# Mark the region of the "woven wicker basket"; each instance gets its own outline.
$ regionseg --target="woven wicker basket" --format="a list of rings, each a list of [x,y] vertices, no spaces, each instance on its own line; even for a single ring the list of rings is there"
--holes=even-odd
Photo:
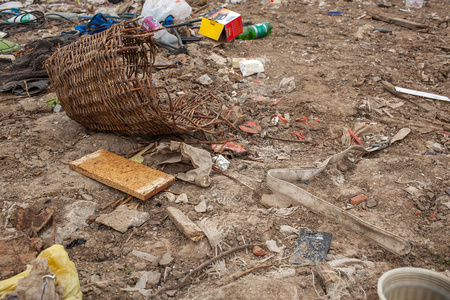
[[[59,49],[44,63],[60,103],[70,118],[90,129],[128,135],[139,135],[149,136],[171,134],[179,134],[197,131],[216,133],[210,131],[217,129],[217,125],[225,120],[220,113],[221,107],[212,105],[210,93],[202,97],[180,98],[172,101],[166,89],[157,87],[152,84],[152,69],[155,59],[155,45],[152,39],[153,32],[142,31],[135,21],[127,21],[113,26],[104,32],[81,38],[74,43]]]

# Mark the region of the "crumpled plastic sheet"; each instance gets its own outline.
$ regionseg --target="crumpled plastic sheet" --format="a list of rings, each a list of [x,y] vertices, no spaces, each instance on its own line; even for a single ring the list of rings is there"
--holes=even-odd
[[[172,141],[169,143],[161,143],[155,150],[151,157],[156,160],[158,165],[170,163],[178,163],[182,161],[190,161],[195,168],[185,173],[178,173],[175,177],[181,180],[192,183],[202,187],[208,187],[212,183],[209,175],[212,169],[212,159],[210,153],[206,150],[194,147],[185,143]]]

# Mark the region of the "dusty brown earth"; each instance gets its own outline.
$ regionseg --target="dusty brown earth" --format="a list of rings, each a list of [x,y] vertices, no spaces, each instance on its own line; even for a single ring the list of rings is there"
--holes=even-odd
[[[426,2],[423,8],[405,12],[402,1],[395,0],[386,8],[376,1],[286,1],[279,7],[263,7],[258,1],[249,1],[228,5],[229,9],[241,13],[244,21],[260,22],[269,21],[275,27],[269,37],[251,41],[235,41],[217,46],[209,41],[188,44],[189,55],[169,56],[166,50],[159,50],[157,61],[184,60],[182,68],[155,71],[153,75],[157,84],[165,84],[171,93],[182,92],[189,94],[217,87],[215,94],[229,104],[236,103],[235,121],[257,121],[269,136],[294,140],[293,130],[302,132],[311,143],[300,143],[264,138],[262,134],[226,133],[225,138],[236,138],[249,152],[251,158],[230,158],[230,167],[226,172],[260,193],[269,193],[265,183],[267,170],[277,168],[309,166],[345,149],[349,145],[341,135],[349,128],[355,130],[364,123],[369,129],[358,136],[362,141],[369,144],[374,136],[391,138],[400,129],[406,127],[412,130],[406,138],[379,152],[349,160],[328,169],[308,184],[298,184],[313,194],[371,223],[411,241],[413,248],[409,255],[399,257],[340,225],[301,207],[291,209],[288,214],[261,206],[259,197],[248,188],[216,172],[211,172],[212,184],[207,189],[177,180],[169,189],[177,193],[186,193],[190,204],[174,203],[158,194],[145,202],[134,198],[131,203],[139,204],[138,210],[148,212],[151,218],[141,226],[122,233],[95,222],[96,217],[113,210],[108,204],[127,195],[69,169],[67,163],[102,148],[128,158],[151,141],[184,140],[197,147],[210,148],[187,137],[126,137],[90,131],[68,118],[64,112],[55,113],[44,101],[55,97],[51,90],[34,97],[16,97],[6,93],[0,94],[0,152],[1,242],[4,248],[13,238],[26,239],[26,235],[14,227],[12,212],[16,206],[27,206],[37,210],[51,206],[55,212],[56,242],[66,246],[76,239],[84,239],[87,243],[66,249],[77,267],[84,299],[142,299],[142,294],[120,290],[136,283],[144,270],[169,275],[146,285],[147,289],[176,284],[187,272],[220,252],[244,243],[264,243],[270,239],[285,247],[280,254],[271,252],[260,258],[245,250],[239,251],[207,267],[185,287],[158,297],[183,299],[318,299],[326,294],[314,268],[292,265],[287,258],[293,249],[297,235],[280,233],[280,225],[333,233],[327,261],[351,257],[361,260],[339,268],[344,284],[341,296],[348,299],[377,299],[377,280],[385,271],[400,267],[419,267],[438,271],[449,276],[450,165],[449,161],[450,103],[406,95],[403,100],[385,90],[379,80],[384,80],[401,87],[448,96],[450,89],[450,61],[444,55],[450,52],[448,18],[450,7],[446,1]],[[177,207],[196,223],[207,218],[211,226],[222,230],[222,243],[215,250],[211,248],[206,238],[198,243],[189,242],[167,217],[166,208],[170,206]],[[231,68],[233,57],[260,57],[265,59],[265,72],[245,78]],[[169,252],[174,259],[168,265],[172,271],[145,261],[131,254],[134,249],[160,257]],[[371,19],[375,15],[396,17],[428,25],[427,29],[415,30]],[[61,27],[20,34],[8,39],[21,43],[60,32]],[[366,29],[361,39],[355,39],[357,29],[366,25],[393,30],[388,34]],[[280,264],[255,271],[236,280],[232,277],[261,264]],[[38,232],[45,248],[51,244],[51,227]],[[25,268],[23,261],[13,263],[13,271],[1,272],[2,280]],[[351,197],[363,194],[373,201],[353,206],[349,205]],[[167,165],[164,171],[170,174],[188,170],[187,165]],[[206,199],[208,212],[197,213],[192,205]],[[207,73],[214,81],[205,88],[196,79]],[[296,86],[279,86],[282,79],[292,77]],[[271,124],[275,112],[290,120]],[[329,11],[340,11],[343,15],[329,16]],[[146,165],[155,166],[146,154]],[[436,155],[424,155],[430,147]],[[273,102],[282,97],[275,107]]]

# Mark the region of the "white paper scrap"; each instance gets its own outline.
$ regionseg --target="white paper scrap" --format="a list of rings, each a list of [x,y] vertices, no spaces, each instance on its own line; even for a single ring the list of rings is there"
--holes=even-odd
[[[399,87],[395,87],[395,90],[398,92],[414,95],[428,98],[445,101],[449,101],[450,103],[450,99],[447,97],[439,95],[423,92],[418,91],[404,88]]]

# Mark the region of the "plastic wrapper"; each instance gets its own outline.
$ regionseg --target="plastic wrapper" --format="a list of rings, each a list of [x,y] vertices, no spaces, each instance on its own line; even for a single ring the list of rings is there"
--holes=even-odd
[[[51,272],[56,275],[55,285],[58,287],[62,287],[63,300],[81,300],[82,296],[78,275],[75,265],[69,258],[68,254],[62,245],[54,245],[41,252],[37,258],[48,258],[48,266]],[[6,280],[0,281],[0,299],[3,299],[10,292],[14,291],[18,285],[19,279],[26,277],[30,274],[31,268],[30,268],[25,271],[16,275]]]

